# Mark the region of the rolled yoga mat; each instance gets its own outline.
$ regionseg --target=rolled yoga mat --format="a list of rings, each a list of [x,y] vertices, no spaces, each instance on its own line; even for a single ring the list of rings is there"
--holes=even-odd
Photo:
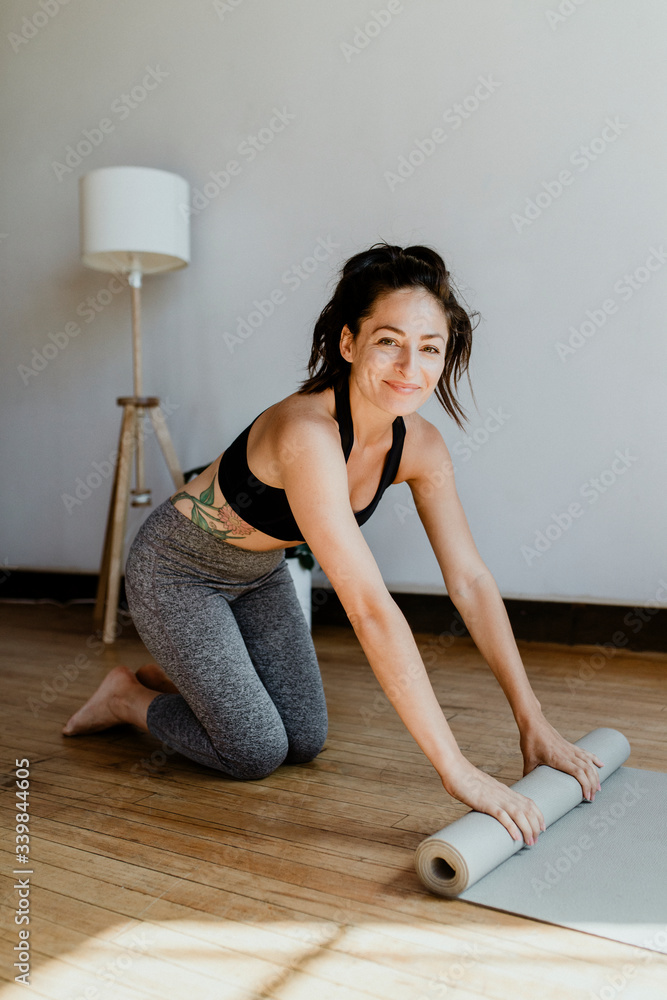
[[[541,810],[547,827],[533,846],[514,840],[498,819],[474,810],[425,839],[417,848],[414,864],[422,881],[432,892],[592,933],[667,954],[667,773],[621,767],[632,751],[624,734],[612,728],[596,728],[574,744],[597,755],[605,765],[597,769],[601,787],[592,803],[584,799],[580,783],[574,776],[542,764],[510,787],[533,800]]]

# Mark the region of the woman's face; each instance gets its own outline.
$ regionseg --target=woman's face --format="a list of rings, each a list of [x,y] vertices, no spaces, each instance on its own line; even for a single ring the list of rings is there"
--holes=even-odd
[[[365,396],[381,408],[401,416],[419,408],[432,394],[443,371],[448,330],[447,318],[439,301],[425,289],[410,287],[386,293],[375,301],[371,315],[362,321],[355,341],[347,325],[343,328],[340,343],[341,356],[352,364],[351,375]]]

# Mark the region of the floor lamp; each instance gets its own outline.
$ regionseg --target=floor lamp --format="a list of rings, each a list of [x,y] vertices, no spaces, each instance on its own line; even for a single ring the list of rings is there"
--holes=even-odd
[[[83,264],[94,269],[127,276],[131,294],[133,373],[133,395],[117,397],[117,404],[123,407],[118,453],[107,521],[94,615],[94,620],[102,625],[102,642],[110,644],[116,639],[116,618],[121,577],[128,499],[131,493],[131,506],[150,506],[151,498],[144,476],[143,421],[145,410],[149,413],[155,433],[176,489],[185,483],[157,396],[143,396],[142,377],[140,292],[143,274],[155,274],[186,267],[190,259],[189,218],[186,210],[189,203],[189,183],[177,174],[152,168],[120,166],[93,170],[80,178],[80,210],[81,256]],[[136,460],[136,486],[130,491],[130,473],[133,456]]]

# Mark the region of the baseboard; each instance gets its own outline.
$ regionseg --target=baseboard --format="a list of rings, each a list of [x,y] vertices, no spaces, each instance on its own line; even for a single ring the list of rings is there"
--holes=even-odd
[[[667,609],[572,602],[503,599],[515,639],[527,642],[555,643],[573,646],[603,646],[610,650],[667,653]],[[391,596],[400,608],[413,631],[442,635],[445,642],[448,636],[468,636],[469,632],[451,599],[446,595],[403,593],[392,592]],[[312,625],[349,625],[349,621],[335,592],[331,589],[314,588],[312,592]]]
[[[604,646],[610,650],[667,653],[667,610],[650,607],[606,605],[585,603],[505,599],[504,603],[515,638],[527,642],[556,643],[574,646]],[[96,593],[98,574],[11,570],[0,576],[0,600],[49,600],[64,604],[73,601],[93,601]],[[405,593],[391,593],[414,632],[461,636],[469,634],[451,599],[445,595]],[[352,627],[334,590],[316,587],[312,592],[312,627],[336,625]],[[120,606],[126,606],[124,587],[121,579]]]

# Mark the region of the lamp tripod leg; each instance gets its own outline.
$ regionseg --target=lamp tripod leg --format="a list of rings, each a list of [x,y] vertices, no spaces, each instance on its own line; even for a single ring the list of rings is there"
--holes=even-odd
[[[94,612],[94,620],[102,625],[102,639],[105,644],[114,643],[116,636],[115,623],[118,607],[128,504],[130,493],[130,481],[132,462],[139,449],[144,429],[139,422],[140,415],[148,410],[156,436],[175,487],[180,489],[184,484],[184,477],[157,398],[126,397],[118,400],[124,406],[117,460],[106,527],[102,559]]]
[[[118,481],[118,464],[123,444],[123,437],[125,429],[125,416],[127,408],[125,406],[121,418],[121,425],[110,499],[107,516],[101,563],[96,594],[96,601],[93,614],[93,621],[100,626],[103,622],[108,585],[111,545]]]
[[[159,406],[154,406],[149,411],[157,439],[164,456],[165,460],[173,481],[176,488],[181,488],[184,484],[184,479],[174,447],[169,434],[164,416]]]
[[[100,577],[100,587],[104,589],[104,612],[102,641],[106,644],[112,643],[116,637],[114,626],[117,612],[121,572],[130,481],[130,470],[135,446],[136,432],[136,411],[134,405],[125,405],[123,414],[120,446],[109,516],[111,521],[108,543],[105,539],[105,555],[103,561],[103,572],[105,583]]]

